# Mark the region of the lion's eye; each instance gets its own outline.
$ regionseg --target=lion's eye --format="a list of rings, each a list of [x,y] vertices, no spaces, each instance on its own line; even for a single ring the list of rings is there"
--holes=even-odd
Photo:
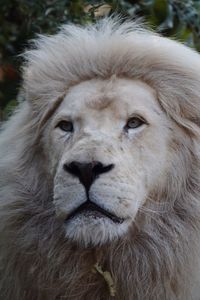
[[[138,117],[134,117],[130,118],[127,122],[126,127],[126,129],[134,129],[139,127],[143,125],[144,123],[145,125],[145,121]]]
[[[56,127],[60,128],[62,131],[68,132],[72,132],[73,130],[73,123],[69,121],[60,121],[57,125]]]

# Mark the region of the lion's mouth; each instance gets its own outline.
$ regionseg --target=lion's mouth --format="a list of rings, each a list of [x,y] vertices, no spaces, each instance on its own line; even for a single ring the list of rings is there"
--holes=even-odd
[[[125,220],[111,213],[94,203],[89,200],[86,201],[86,202],[81,205],[77,208],[70,214],[69,215],[65,221],[66,222],[75,217],[79,215],[83,214],[87,216],[91,216],[95,218],[99,218],[106,217],[112,220],[113,222],[117,223],[121,223]]]

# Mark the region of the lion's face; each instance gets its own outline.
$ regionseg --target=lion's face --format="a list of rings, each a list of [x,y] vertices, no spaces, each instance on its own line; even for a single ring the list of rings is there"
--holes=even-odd
[[[51,167],[51,173],[54,178],[54,201],[57,217],[62,219],[66,230],[66,236],[80,243],[96,245],[105,243],[126,233],[133,222],[139,209],[144,203],[148,195],[156,185],[161,184],[161,178],[165,175],[168,155],[169,132],[172,121],[168,118],[161,108],[156,98],[156,94],[153,89],[143,82],[126,79],[114,79],[108,80],[95,79],[83,82],[70,88],[63,102],[50,121],[45,134],[45,147]]]

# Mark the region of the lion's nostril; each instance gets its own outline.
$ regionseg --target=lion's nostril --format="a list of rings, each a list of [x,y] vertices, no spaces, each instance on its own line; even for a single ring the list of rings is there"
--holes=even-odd
[[[114,166],[114,164],[104,165],[100,162],[94,162],[96,163],[93,168],[93,172],[97,175],[99,175],[103,173],[109,172]]]
[[[103,173],[109,172],[114,166],[113,164],[105,165],[104,166],[101,162],[95,161],[94,161],[90,163],[83,163],[75,161],[72,162],[64,165],[64,170],[73,175],[79,178],[80,182],[84,185],[87,191],[88,191],[90,187],[93,182],[97,177],[98,176]]]
[[[79,176],[80,172],[80,169],[77,163],[76,162],[72,162],[69,164],[65,164],[64,166],[64,170],[68,172],[73,175],[78,176]]]

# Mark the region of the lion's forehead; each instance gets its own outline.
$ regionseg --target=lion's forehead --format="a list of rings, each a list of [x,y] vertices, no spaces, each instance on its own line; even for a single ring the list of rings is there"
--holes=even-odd
[[[163,116],[164,113],[161,108],[156,96],[156,92],[148,85],[142,81],[123,78],[117,78],[113,79],[106,80],[94,79],[79,83],[79,84],[72,87],[68,92],[57,113],[67,117],[78,119],[87,117],[87,120],[94,116],[95,120],[98,120],[98,116],[109,118],[113,121],[113,119],[127,118],[130,114],[135,113],[146,115],[148,114],[148,118],[157,119],[161,115]]]

